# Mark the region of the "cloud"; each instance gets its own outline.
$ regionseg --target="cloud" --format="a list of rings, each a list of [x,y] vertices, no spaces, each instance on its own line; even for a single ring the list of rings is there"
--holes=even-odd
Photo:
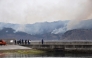
[[[42,22],[47,21],[49,22],[61,20],[65,20],[80,19],[86,19],[89,15],[90,12],[91,14],[91,6],[92,2],[91,4],[92,1],[90,0],[0,0],[0,22],[16,23],[21,24],[32,24],[36,22]]]

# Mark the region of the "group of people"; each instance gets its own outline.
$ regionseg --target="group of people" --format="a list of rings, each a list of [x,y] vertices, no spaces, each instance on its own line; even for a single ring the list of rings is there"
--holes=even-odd
[[[30,41],[32,40],[25,40],[21,39],[23,40],[19,39],[21,40],[15,40],[15,44],[28,44],[28,46],[31,42]],[[44,40],[42,38],[41,42],[42,46],[44,44]]]
[[[30,40],[25,40],[21,39],[23,40],[19,39],[21,40],[15,40],[15,44],[30,44]]]

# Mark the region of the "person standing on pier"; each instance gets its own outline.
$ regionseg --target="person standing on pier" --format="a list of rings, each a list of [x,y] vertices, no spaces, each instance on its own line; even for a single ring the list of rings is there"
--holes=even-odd
[[[20,45],[21,43],[21,38],[19,41]]]
[[[22,44],[24,44],[24,40],[22,38]]]
[[[17,44],[17,40],[15,40],[15,46]]]
[[[27,40],[25,40],[25,46],[27,44]]]
[[[30,40],[28,40],[28,46],[30,44]]]
[[[44,42],[42,38],[42,42],[41,40],[42,44],[42,46]]]

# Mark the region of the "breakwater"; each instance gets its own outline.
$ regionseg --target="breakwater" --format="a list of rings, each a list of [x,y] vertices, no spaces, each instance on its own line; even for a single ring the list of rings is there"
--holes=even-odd
[[[22,46],[27,46],[32,48],[41,49],[53,49],[57,50],[70,51],[78,51],[87,52],[91,52],[92,50],[92,41],[83,41],[85,40],[77,41],[62,41],[58,40],[60,41],[56,40],[58,41],[44,41],[43,45],[41,42],[42,41],[32,41],[31,40],[30,45],[25,44],[27,45],[23,44]]]

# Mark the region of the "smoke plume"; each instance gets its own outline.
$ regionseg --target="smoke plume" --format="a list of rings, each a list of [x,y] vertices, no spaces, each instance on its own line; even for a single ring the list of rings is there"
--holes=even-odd
[[[79,10],[81,11],[78,12],[78,16],[73,20],[70,21],[67,25],[67,30],[77,29],[80,28],[84,27],[84,24],[86,26],[91,24],[91,22],[88,23],[88,21],[92,21],[90,20],[89,19],[86,24],[86,22],[82,22],[82,21],[87,19],[92,18],[92,0],[85,0],[87,1],[81,4]],[[92,26],[87,27],[90,28]],[[81,12],[81,13],[80,14],[80,12]],[[78,26],[79,26],[79,27],[78,28]]]
[[[64,32],[68,30],[83,28],[86,26],[85,28],[89,28],[90,27],[89,25],[92,23],[88,23],[88,20],[87,23],[82,22],[87,19],[91,19],[92,17],[92,0],[0,0],[0,22],[11,23],[21,24],[19,25],[11,26],[11,28],[15,29],[17,31],[21,31],[26,32],[32,34],[37,34],[47,32],[51,32],[56,34],[62,32]],[[47,22],[45,21],[50,22],[57,21],[59,20],[71,20],[68,24],[62,24],[62,22],[60,23],[54,24],[47,23],[45,24],[42,23],[42,25],[40,24],[38,24],[35,22]],[[24,25],[26,24],[32,24],[34,25]],[[3,26],[9,27],[9,25],[5,25]],[[2,30],[2,23],[0,27],[1,27]],[[35,24],[32,23],[36,23],[37,24]],[[61,27],[62,25],[64,26],[62,27]],[[88,25],[89,27],[87,27]],[[61,26],[60,25],[61,23]]]

